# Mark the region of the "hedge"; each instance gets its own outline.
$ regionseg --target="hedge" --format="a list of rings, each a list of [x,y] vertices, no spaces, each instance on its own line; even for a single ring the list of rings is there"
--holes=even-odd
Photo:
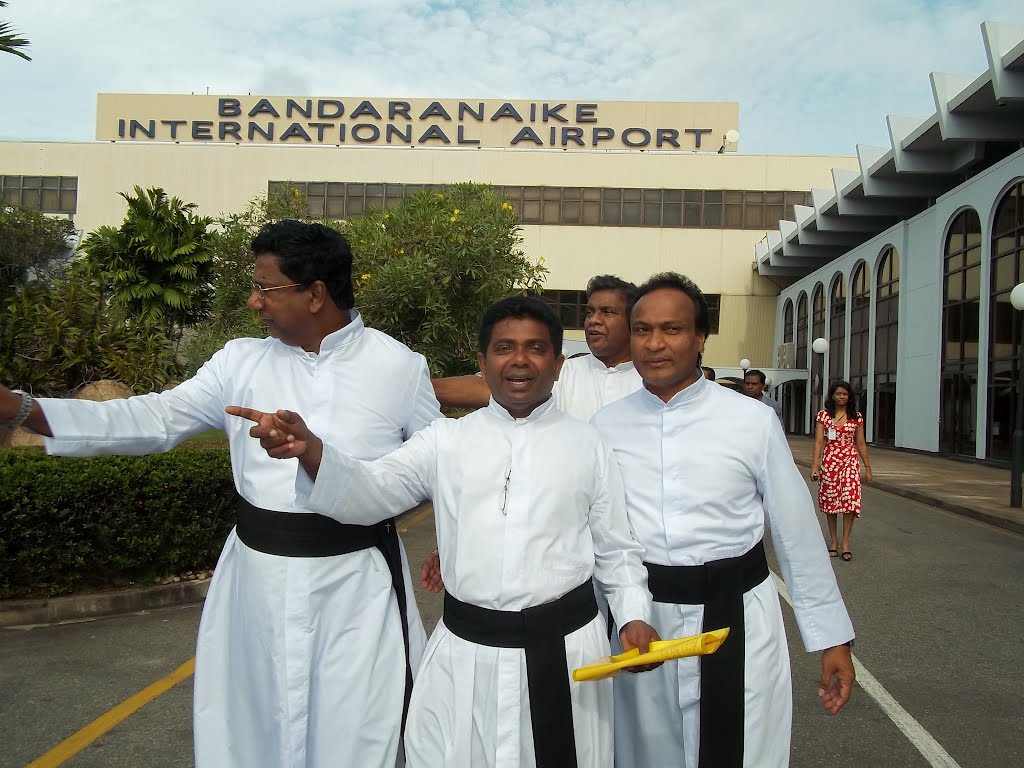
[[[235,520],[235,494],[227,448],[221,443],[198,443],[165,454],[137,457],[109,456],[90,458],[50,457],[38,450],[0,450],[0,599],[59,595],[80,590],[120,586],[214,565],[221,547]]]

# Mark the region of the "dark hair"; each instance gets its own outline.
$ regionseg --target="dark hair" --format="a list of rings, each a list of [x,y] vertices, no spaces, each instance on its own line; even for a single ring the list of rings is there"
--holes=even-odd
[[[842,380],[835,380],[831,384],[828,390],[824,404],[824,408],[828,413],[830,417],[835,417],[835,404],[833,398],[835,391],[840,388],[844,389],[849,393],[849,397],[847,405],[847,418],[849,418],[850,414],[857,415],[857,407],[856,396],[849,382]]]
[[[610,290],[618,292],[627,303],[627,318],[639,296],[637,286],[630,282],[625,281],[614,275],[599,275],[591,278],[587,284],[585,295],[588,302],[593,294],[597,292]]]
[[[708,366],[701,366],[704,374],[705,378],[711,381],[716,381],[716,374],[714,369]]]
[[[687,295],[693,301],[696,310],[695,327],[696,331],[707,336],[710,332],[710,314],[705,296],[696,284],[687,277],[674,272],[664,272],[652,276],[639,287],[637,300],[654,291],[665,288],[677,290]]]
[[[749,376],[757,376],[759,379],[761,384],[765,385],[767,380],[765,374],[761,370],[757,369],[747,369],[744,373],[744,379]]]
[[[305,288],[317,281],[324,282],[330,297],[339,309],[346,310],[354,307],[354,294],[351,276],[352,268],[352,253],[348,242],[340,233],[319,223],[307,223],[295,220],[283,220],[265,224],[251,242],[251,250],[257,256],[268,254],[276,257],[280,271],[286,276]]]
[[[563,328],[559,317],[547,303],[533,296],[512,296],[497,301],[486,310],[483,316],[478,335],[478,349],[481,354],[486,354],[492,336],[493,328],[499,321],[510,318],[528,318],[537,320],[548,327],[553,348],[556,356],[562,355]]]

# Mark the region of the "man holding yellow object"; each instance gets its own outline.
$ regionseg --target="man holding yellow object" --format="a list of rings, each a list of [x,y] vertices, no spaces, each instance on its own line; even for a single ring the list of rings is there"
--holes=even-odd
[[[654,603],[652,622],[664,636],[679,637],[729,626],[730,634],[714,654],[666,664],[644,675],[620,675],[615,678],[615,747],[617,768],[781,768],[789,764],[792,699],[788,653],[777,590],[768,570],[762,540],[767,520],[806,649],[823,651],[819,695],[827,711],[837,713],[850,697],[854,674],[849,646],[854,632],[824,548],[812,501],[789,450],[781,427],[772,410],[704,379],[699,364],[709,326],[708,306],[699,288],[686,278],[667,272],[645,282],[631,316],[631,355],[645,388],[605,407],[592,420],[615,454],[623,479],[631,531],[643,546]]]

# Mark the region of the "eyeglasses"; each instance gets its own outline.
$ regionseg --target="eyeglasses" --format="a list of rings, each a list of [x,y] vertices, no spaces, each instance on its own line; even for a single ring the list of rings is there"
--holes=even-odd
[[[287,288],[299,287],[302,283],[294,283],[285,285],[266,287],[261,286],[254,281],[251,281],[251,286],[253,291],[259,294],[260,298],[263,299],[268,292]]]

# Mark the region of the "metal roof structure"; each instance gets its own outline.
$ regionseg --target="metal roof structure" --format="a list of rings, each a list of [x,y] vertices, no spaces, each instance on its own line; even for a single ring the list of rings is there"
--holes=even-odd
[[[975,77],[932,72],[930,78],[936,109],[933,115],[923,119],[893,115],[885,116],[891,144],[890,148],[856,145],[860,172],[833,168],[833,189],[812,189],[813,206],[793,206],[793,220],[779,221],[779,227],[755,246],[755,267],[762,276],[802,278],[878,234],[934,205],[935,200],[1024,146],[1024,25],[985,22],[980,27],[989,65],[987,70]]]

